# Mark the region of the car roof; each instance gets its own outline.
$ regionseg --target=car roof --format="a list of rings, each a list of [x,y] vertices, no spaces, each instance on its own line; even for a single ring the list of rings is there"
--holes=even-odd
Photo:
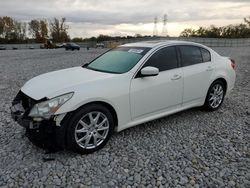
[[[168,45],[192,45],[205,47],[206,46],[197,43],[185,41],[173,40],[154,40],[150,41],[146,41],[131,43],[125,44],[120,46],[125,47],[147,47],[152,48]]]

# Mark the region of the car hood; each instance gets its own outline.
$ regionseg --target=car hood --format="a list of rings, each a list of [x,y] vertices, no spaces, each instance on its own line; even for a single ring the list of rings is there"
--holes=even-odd
[[[62,69],[64,70],[55,71],[43,74],[33,78],[27,82],[25,84],[21,89],[21,91],[32,98],[36,100],[39,100],[46,97],[46,98],[50,98],[69,92],[74,92],[74,86],[83,84],[112,77],[116,76],[118,74],[113,74],[100,72],[91,70],[81,67],[73,67],[75,68]]]

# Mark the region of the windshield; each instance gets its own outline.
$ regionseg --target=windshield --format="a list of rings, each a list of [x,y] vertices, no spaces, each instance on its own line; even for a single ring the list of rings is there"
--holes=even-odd
[[[91,63],[86,66],[86,68],[93,70],[104,72],[114,73],[118,73],[119,74],[127,72],[135,66],[138,62],[150,49],[151,48],[137,47],[118,47],[107,52],[91,62]]]

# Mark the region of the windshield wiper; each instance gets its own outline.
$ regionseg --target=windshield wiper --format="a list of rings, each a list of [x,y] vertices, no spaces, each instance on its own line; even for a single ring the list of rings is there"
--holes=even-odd
[[[84,68],[87,67],[89,64],[90,63],[87,63],[81,66]]]
[[[96,71],[101,72],[115,74],[122,74],[118,72],[108,71],[97,69],[86,66],[82,66],[87,69]]]

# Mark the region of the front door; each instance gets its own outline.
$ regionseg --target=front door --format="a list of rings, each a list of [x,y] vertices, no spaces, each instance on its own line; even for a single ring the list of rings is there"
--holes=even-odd
[[[154,53],[147,61],[142,68],[149,66],[155,67],[159,69],[159,75],[155,76],[147,77],[139,77],[140,70],[136,77],[132,79],[131,83],[130,94],[130,98],[132,119],[135,119],[145,115],[163,110],[167,110],[168,108],[181,106],[182,101],[183,83],[182,69],[178,65],[177,55],[176,53],[176,49],[173,45],[172,47],[166,47],[162,48]]]

